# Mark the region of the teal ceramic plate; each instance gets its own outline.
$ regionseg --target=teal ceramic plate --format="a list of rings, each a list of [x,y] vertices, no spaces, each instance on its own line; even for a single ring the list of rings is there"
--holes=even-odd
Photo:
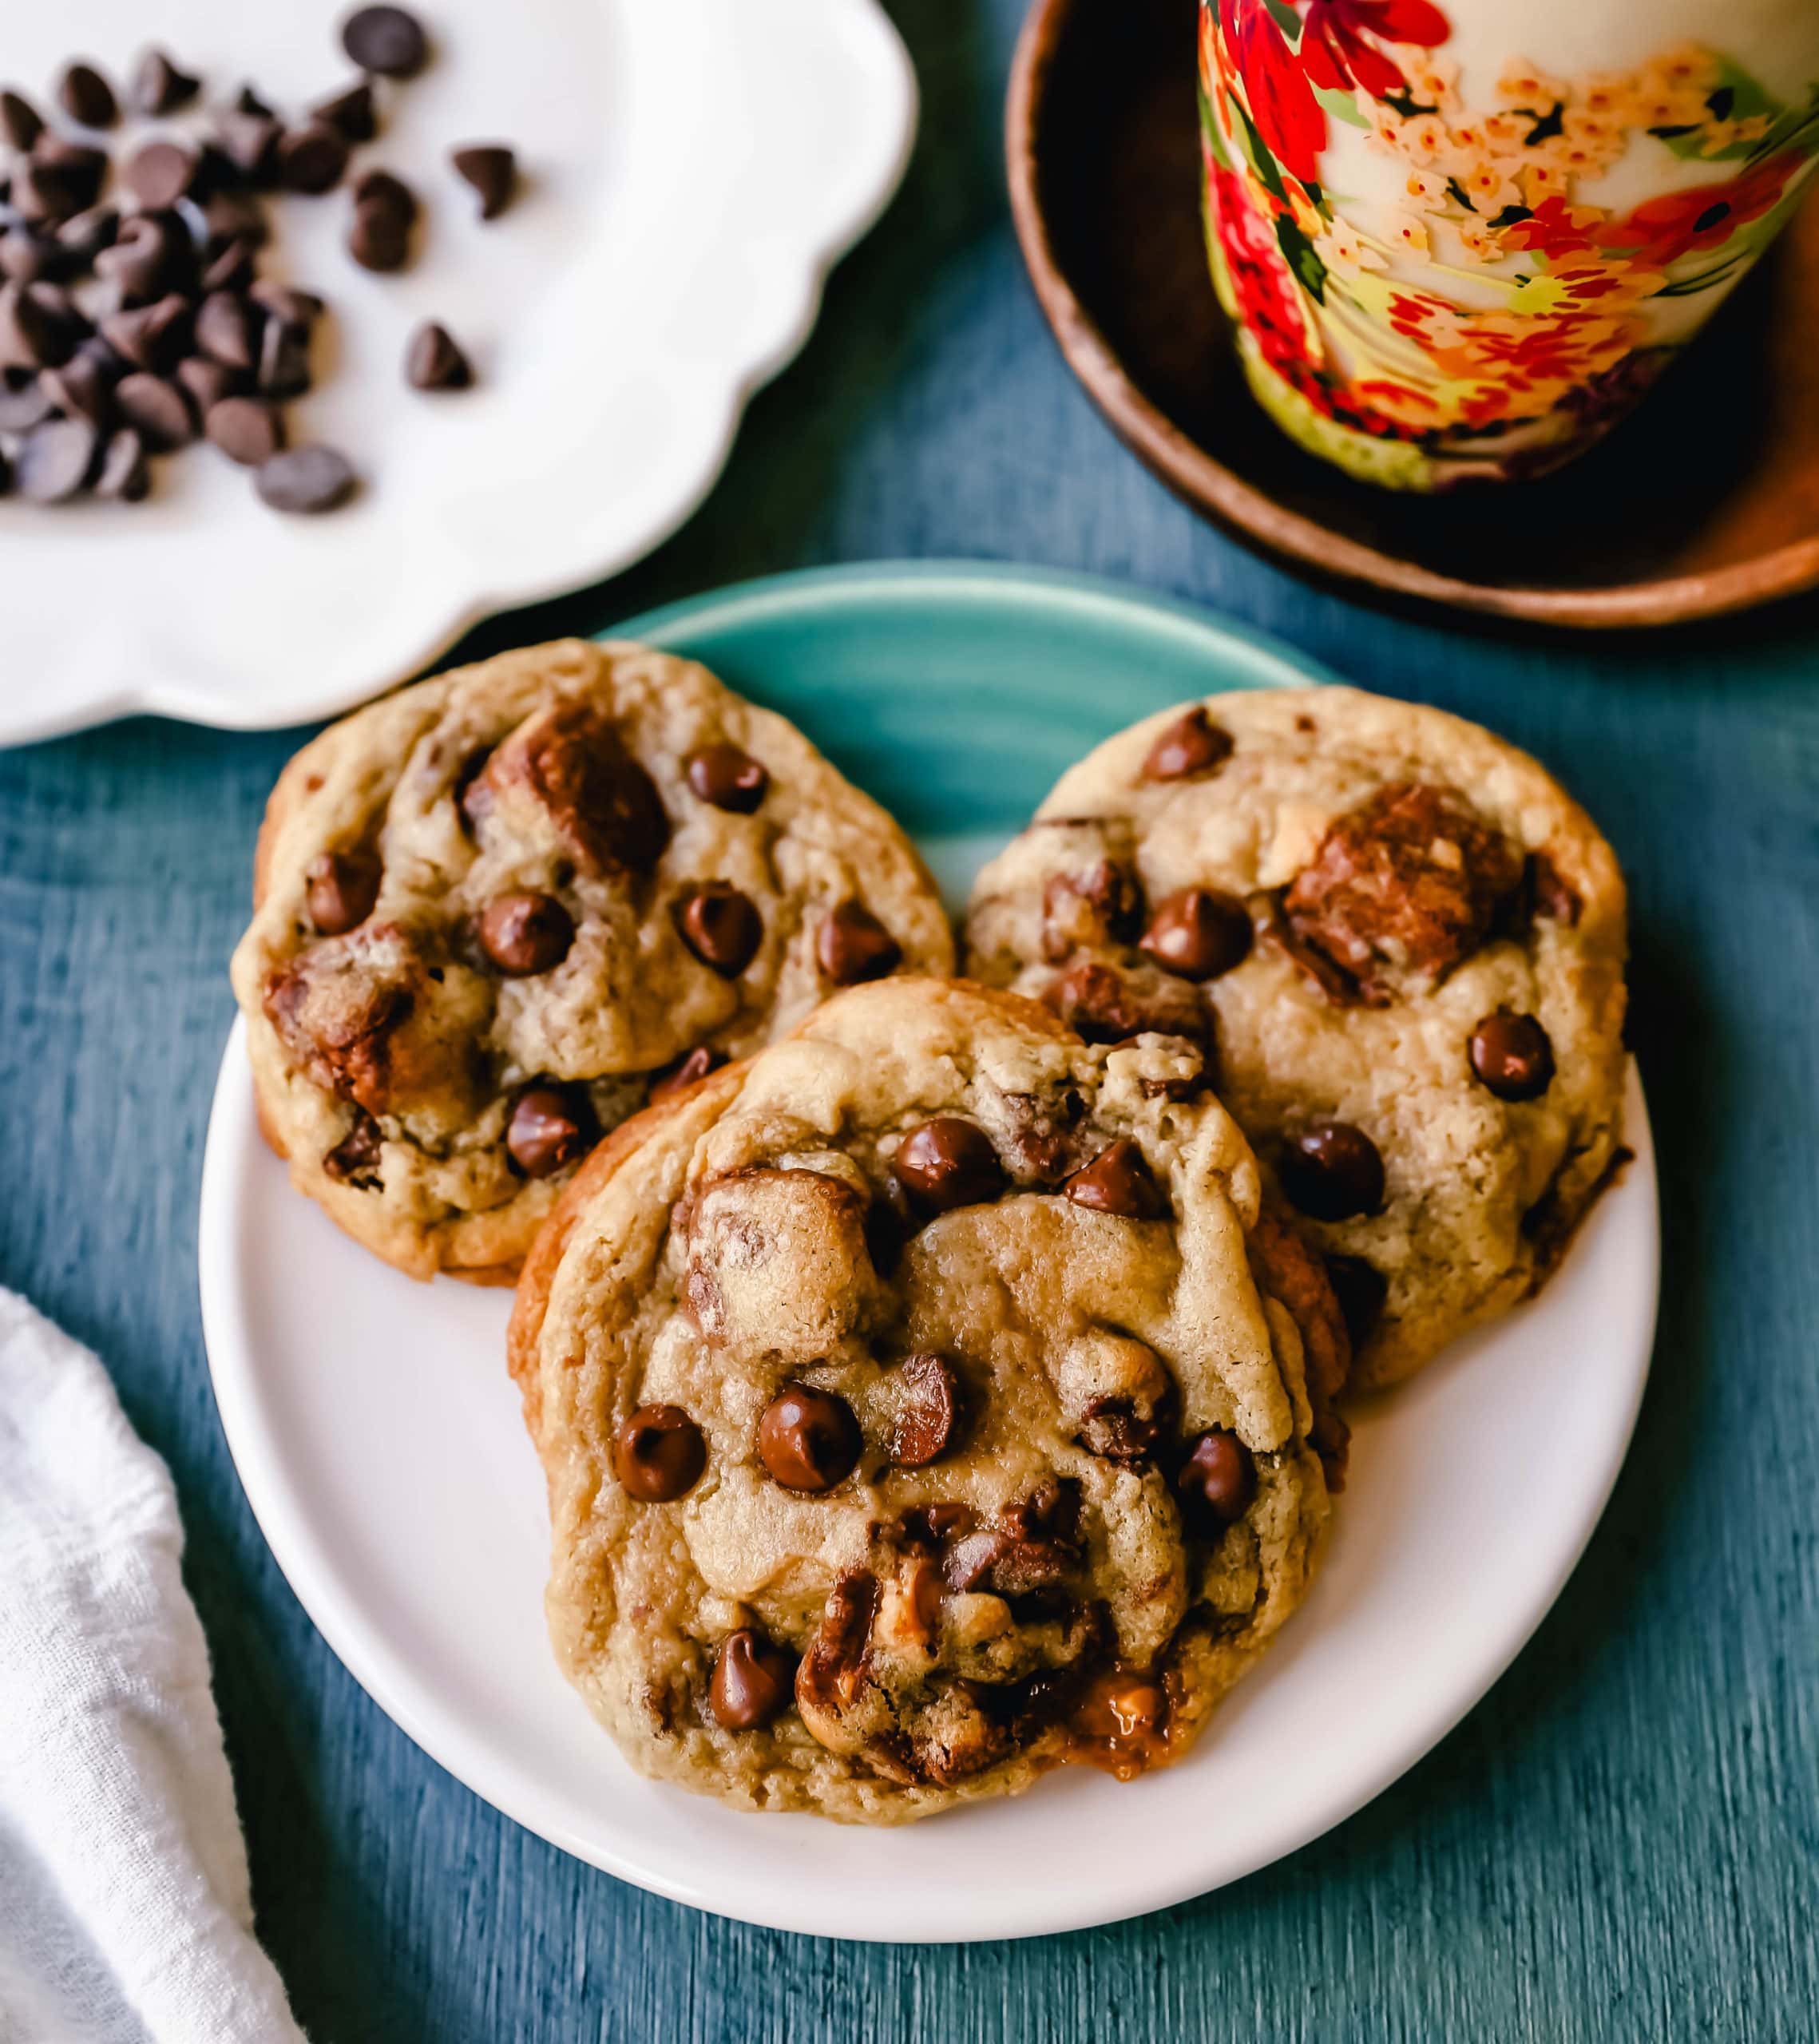
[[[1458,1349],[1357,1425],[1352,1475],[1327,1562],[1306,1604],[1183,1763],[1126,1785],[1072,1768],[1020,1796],[886,1832],[742,1813],[635,1777],[555,1670],[541,1610],[549,1543],[543,1485],[501,1361],[508,1298],[454,1283],[418,1285],[367,1255],[295,1194],[259,1138],[238,1035],[222,1064],[204,1174],[200,1281],[210,1362],[225,1430],[255,1512],[292,1586],[336,1653],[404,1730],[477,1792],[554,1843],[616,1876],[692,1905],[787,1930],[886,1941],[992,1939],[1074,1929],[1180,1901],[1266,1864],[1347,1816],[1419,1757],[1485,1692],[1553,1602],[1597,1519],[1628,1440],[1647,1367],[1656,1289],[1655,1183],[1639,1092],[1631,1099],[1635,1167],[1595,1214],[1544,1297]],[[1305,664],[1200,613],[1097,584],[986,567],[854,568],[760,582],[631,621],[631,630],[704,659],[736,687],[787,713],[910,826],[957,896],[977,860],[1016,828],[1061,770],[1103,736],[1147,711],[1215,689],[1308,679]]]
[[[990,564],[907,564],[834,568],[759,580],[632,618],[615,635],[644,639],[703,661],[732,687],[796,721],[850,778],[884,803],[915,837],[956,906],[982,859],[1018,829],[1064,770],[1108,735],[1155,710],[1217,690],[1331,681],[1338,677],[1286,648],[1193,607],[1093,578]]]

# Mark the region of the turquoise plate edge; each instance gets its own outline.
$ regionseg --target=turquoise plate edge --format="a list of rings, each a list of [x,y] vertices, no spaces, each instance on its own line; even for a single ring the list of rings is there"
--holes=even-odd
[[[599,636],[634,638],[701,661],[737,691],[792,719],[849,776],[898,816],[948,882],[942,844],[995,844],[1020,827],[1064,770],[1107,736],[1155,711],[1222,689],[1332,683],[1340,677],[1282,643],[1189,604],[1106,578],[983,562],[937,561],[859,564],[788,572],[735,584],[642,613]]]

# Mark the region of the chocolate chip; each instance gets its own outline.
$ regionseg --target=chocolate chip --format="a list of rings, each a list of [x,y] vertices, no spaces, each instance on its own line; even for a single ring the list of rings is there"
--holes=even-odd
[[[200,88],[200,79],[182,72],[161,50],[149,49],[139,57],[129,85],[128,100],[136,112],[153,117],[170,113],[193,99]]]
[[[383,1136],[378,1123],[367,1111],[356,1106],[353,1110],[355,1119],[349,1133],[322,1159],[326,1174],[333,1179],[364,1190],[376,1189],[379,1184],[378,1168],[382,1161]]]
[[[275,110],[249,82],[242,84],[232,104],[232,111],[240,114],[268,119],[275,118]]]
[[[1471,1035],[1468,1048],[1472,1068],[1482,1083],[1498,1098],[1512,1102],[1533,1099],[1546,1091],[1555,1075],[1555,1060],[1547,1030],[1532,1016],[1500,1010],[1480,1020]]]
[[[91,267],[98,254],[117,240],[121,220],[117,209],[110,206],[93,206],[62,222],[56,230],[56,244],[77,267]]]
[[[89,63],[77,61],[66,67],[57,89],[60,101],[73,119],[84,127],[99,129],[111,127],[119,118],[119,107],[113,89],[99,71]]]
[[[1096,945],[1128,941],[1140,928],[1143,911],[1143,890],[1139,876],[1124,862],[1104,858],[1083,870],[1057,873],[1049,877],[1044,888],[1041,930],[1044,955],[1051,963],[1064,963],[1077,952]]]
[[[311,110],[312,120],[331,128],[350,144],[372,141],[378,131],[375,102],[371,82],[364,79],[343,91],[318,103]]]
[[[973,1522],[973,1509],[963,1503],[944,1500],[908,1508],[901,1514],[897,1528],[898,1536],[905,1545],[922,1548],[938,1547],[953,1537],[965,1531]]]
[[[115,242],[95,258],[96,271],[114,284],[123,307],[151,303],[171,292],[181,293],[195,277],[194,248],[182,224],[168,213],[142,213],[123,222]]]
[[[348,252],[362,267],[378,273],[394,272],[405,267],[410,255],[410,225],[402,216],[389,208],[368,201],[357,204],[347,241]]]
[[[282,414],[271,404],[258,398],[243,396],[226,396],[207,407],[204,422],[205,437],[236,463],[256,468],[284,446],[285,434]]]
[[[272,509],[289,513],[317,513],[339,506],[353,493],[357,478],[346,458],[331,449],[317,446],[294,450],[273,456],[257,472],[256,488],[262,500]]]
[[[25,433],[50,416],[54,407],[36,373],[10,369],[0,375],[0,433]]]
[[[1255,1495],[1255,1470],[1251,1454],[1233,1432],[1215,1428],[1196,1437],[1176,1477],[1176,1489],[1195,1517],[1208,1518],[1223,1527],[1242,1519]]]
[[[219,146],[235,169],[249,182],[256,185],[269,185],[275,176],[276,154],[282,129],[279,123],[268,113],[236,110],[222,117],[216,131]]]
[[[699,1480],[706,1468],[706,1444],[699,1428],[686,1411],[675,1404],[659,1403],[636,1407],[617,1429],[614,1443],[614,1470],[620,1485],[632,1498],[644,1503],[667,1503],[684,1495]]]
[[[348,164],[348,144],[341,133],[327,124],[313,121],[283,133],[275,148],[275,169],[279,183],[284,189],[306,195],[319,195],[330,190],[339,181]]]
[[[1077,1566],[1077,1554],[1068,1542],[1048,1538],[1024,1536],[1001,1529],[987,1528],[961,1537],[943,1557],[942,1575],[948,1588],[959,1591],[985,1591],[1009,1598],[1027,1597],[1055,1588]]]
[[[509,976],[534,976],[550,971],[569,953],[576,929],[569,912],[553,897],[534,891],[502,894],[489,902],[480,919],[478,933],[482,950],[501,972]]]
[[[218,291],[236,293],[245,292],[254,279],[256,257],[253,244],[244,237],[228,242],[217,253],[206,260],[200,275],[200,287],[204,295]]]
[[[1147,965],[1129,969],[1102,964],[1091,958],[1080,958],[1069,965],[1042,994],[1043,1002],[1087,1042],[1115,1044],[1144,1032],[1182,1036],[1195,1044],[1204,1044],[1211,1025],[1200,996],[1179,976]]]
[[[95,355],[78,351],[66,365],[41,372],[40,385],[54,406],[66,417],[81,416],[105,428],[111,414],[117,376]]]
[[[993,1570],[1009,1543],[1009,1537],[1001,1530],[987,1527],[962,1535],[946,1551],[942,1561],[943,1578],[948,1587],[962,1594],[984,1588]]]
[[[737,977],[755,957],[763,937],[763,923],[756,909],[743,894],[727,883],[715,881],[700,886],[672,905],[672,913],[679,933],[690,952],[702,963],[724,978]]]
[[[1138,1144],[1128,1139],[1119,1139],[1099,1152],[1088,1163],[1064,1179],[1061,1190],[1072,1202],[1092,1210],[1122,1218],[1153,1219],[1165,1217],[1169,1211],[1168,1202]]]
[[[1242,961],[1251,948],[1254,931],[1246,903],[1231,894],[1204,888],[1186,888],[1170,894],[1159,903],[1139,941],[1140,947],[1166,969],[1199,983],[1220,976]]]
[[[196,149],[180,142],[160,138],[143,145],[125,160],[120,174],[141,204],[156,210],[168,208],[191,193],[200,160]]]
[[[651,1103],[672,1098],[727,1063],[725,1054],[708,1046],[700,1044],[652,1082],[648,1097]]]
[[[9,89],[0,91],[0,133],[14,149],[22,153],[30,151],[44,131],[44,121],[31,104],[16,91]]]
[[[1195,706],[1165,729],[1153,743],[1143,764],[1143,778],[1154,781],[1171,781],[1195,777],[1215,772],[1230,755],[1234,744],[1229,733],[1212,721],[1203,707]]]
[[[354,185],[352,194],[356,206],[369,205],[395,216],[406,228],[414,224],[419,214],[418,201],[411,188],[396,175],[383,168],[374,168],[363,173]]]
[[[65,276],[76,267],[71,256],[55,236],[44,233],[22,221],[10,228],[0,239],[0,273],[12,283],[26,283]]]
[[[1294,1206],[1313,1218],[1331,1222],[1377,1212],[1383,1203],[1386,1182],[1381,1156],[1369,1137],[1353,1124],[1338,1120],[1314,1122],[1287,1144],[1282,1155],[1280,1170],[1284,1188]]]
[[[50,419],[29,430],[20,443],[14,458],[14,484],[20,494],[35,502],[52,503],[65,501],[81,492],[93,466],[97,447],[97,435],[93,423],[84,418]]]
[[[281,399],[299,396],[309,388],[311,379],[309,358],[309,335],[307,328],[295,326],[274,317],[267,319],[261,332],[256,378],[259,390],[268,397]]]
[[[900,946],[875,916],[854,899],[838,905],[823,917],[817,937],[817,955],[822,970],[835,984],[847,986],[883,978],[894,971],[903,958]]]
[[[517,167],[514,153],[509,147],[497,145],[470,145],[455,148],[450,154],[454,171],[474,188],[481,200],[480,218],[489,220],[504,211],[517,189]]]
[[[862,1442],[858,1424],[849,1404],[834,1393],[799,1384],[787,1384],[767,1407],[758,1425],[758,1455],[771,1476],[783,1487],[799,1492],[819,1493],[831,1488],[850,1474],[858,1461]]]
[[[0,363],[16,368],[57,367],[69,359],[87,331],[87,323],[57,286],[40,282],[0,286]]]
[[[211,255],[217,254],[232,241],[245,241],[255,248],[263,247],[269,237],[269,224],[257,199],[245,192],[231,190],[212,191],[200,208],[206,237],[205,248]]]
[[[591,1146],[596,1124],[584,1096],[573,1088],[544,1085],[531,1087],[521,1095],[512,1110],[505,1139],[510,1156],[527,1176],[537,1179],[550,1176],[578,1161]]]
[[[243,372],[232,370],[220,364],[202,356],[189,356],[178,362],[173,373],[176,379],[188,395],[198,414],[205,419],[216,405],[228,398],[244,394],[249,380]]]
[[[1160,1429],[1157,1420],[1138,1414],[1131,1399],[1120,1396],[1105,1396],[1095,1399],[1085,1408],[1079,1436],[1081,1446],[1102,1459],[1131,1465],[1147,1460],[1153,1451]]]
[[[1524,865],[1524,886],[1533,916],[1577,925],[1583,905],[1579,895],[1559,873],[1544,850],[1529,854]]]
[[[150,475],[142,438],[134,430],[125,427],[114,433],[107,442],[95,485],[95,494],[102,498],[130,502],[141,501],[150,492]]]
[[[973,1122],[954,1116],[937,1116],[917,1125],[906,1135],[892,1160],[892,1167],[913,1206],[925,1215],[939,1214],[961,1206],[996,1199],[1005,1187],[1005,1173],[989,1137]]]
[[[1383,969],[1437,978],[1480,946],[1520,892],[1524,869],[1514,847],[1500,830],[1484,822],[1451,790],[1422,783],[1394,783],[1384,786],[1331,822],[1314,854],[1282,897],[1282,915],[1295,943],[1309,957],[1321,954],[1353,979],[1366,997],[1385,1001],[1395,989],[1375,985]]]
[[[579,863],[589,873],[648,872],[655,867],[669,838],[669,823],[654,782],[641,763],[628,752],[614,723],[583,704],[569,701],[537,714],[495,751],[464,797],[463,809],[470,823],[482,820],[499,790],[525,784]]]
[[[165,374],[185,355],[192,339],[192,312],[187,301],[177,294],[169,294],[149,305],[125,310],[104,317],[101,322],[101,335],[117,353],[134,366]]]
[[[792,1701],[795,1657],[752,1628],[740,1628],[730,1634],[722,1645],[710,1683],[709,1703],[714,1717],[724,1730],[739,1731],[759,1729],[772,1721]]]
[[[428,50],[425,33],[414,16],[399,6],[372,6],[359,9],[343,24],[341,38],[343,48],[352,61],[365,72],[398,78],[410,78],[421,70],[427,59]]]
[[[906,1358],[891,1373],[892,1385],[900,1397],[889,1432],[888,1448],[891,1461],[901,1468],[923,1468],[936,1461],[951,1445],[958,1417],[958,1386],[954,1369],[945,1357],[932,1353],[915,1353]]]
[[[307,333],[324,310],[324,301],[316,294],[270,279],[258,279],[252,284],[246,295],[274,319]]]
[[[114,391],[114,403],[122,420],[138,432],[147,448],[155,453],[171,451],[196,438],[196,424],[185,391],[174,382],[142,371],[136,371],[122,379]]]
[[[720,741],[700,748],[689,756],[685,767],[690,787],[699,798],[723,810],[743,814],[752,814],[761,805],[768,786],[768,774],[762,764],[735,745]]]
[[[1381,1314],[1387,1292],[1386,1281],[1380,1272],[1362,1258],[1336,1253],[1325,1256],[1326,1274],[1354,1352],[1363,1346],[1376,1327]]]
[[[325,851],[311,860],[305,870],[307,908],[313,925],[325,936],[343,935],[366,920],[375,905],[383,873],[379,859],[369,851],[352,850],[341,853]]]
[[[199,352],[231,369],[251,371],[258,362],[258,319],[248,299],[238,294],[218,291],[203,299],[194,316],[194,343]]]
[[[414,388],[424,390],[467,389],[474,381],[471,366],[466,355],[442,325],[432,321],[421,323],[411,335],[406,350],[405,370],[406,380]]]
[[[63,220],[95,204],[107,169],[108,158],[104,151],[47,131],[40,138],[29,159],[14,164],[10,195],[14,208],[27,219]]]

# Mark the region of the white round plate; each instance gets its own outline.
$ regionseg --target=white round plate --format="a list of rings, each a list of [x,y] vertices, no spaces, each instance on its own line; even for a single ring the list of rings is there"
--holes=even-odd
[[[271,727],[338,712],[416,671],[478,617],[613,573],[649,551],[687,518],[722,469],[744,401],[806,338],[827,268],[875,220],[902,175],[915,126],[915,80],[902,42],[874,0],[422,0],[437,54],[419,78],[389,90],[382,134],[355,160],[400,171],[427,201],[419,256],[402,275],[373,276],[346,256],[348,192],[279,201],[279,232],[264,268],[320,290],[334,315],[317,351],[319,389],[291,409],[293,435],[341,446],[365,477],[355,502],[314,520],[267,510],[245,473],[206,447],[159,462],[154,497],[137,507],[84,501],[53,509],[0,500],[0,561],[10,655],[0,680],[0,743],[38,737],[143,710],[229,727]],[[156,38],[220,93],[250,78],[283,111],[299,111],[353,78],[336,28],[353,3],[249,7],[224,0],[160,0]],[[48,108],[53,75],[73,52],[88,53],[121,82],[153,28],[138,0],[70,0],[68,5],[7,10],[5,74]],[[452,145],[491,138],[512,142],[525,168],[521,198],[487,224],[446,160]],[[458,395],[410,391],[401,373],[407,334],[428,317],[443,320],[474,357],[478,386]]]
[[[1626,1137],[1635,1154],[1540,1298],[1465,1341],[1407,1387],[1362,1408],[1328,1561],[1306,1604],[1182,1764],[1126,1785],[1072,1768],[1018,1799],[975,1806],[902,1830],[862,1831],[802,1816],[753,1816],[636,1777],[557,1671],[542,1623],[548,1535],[542,1484],[502,1361],[509,1294],[409,1280],[375,1262],[295,1194],[257,1132],[240,1027],[222,1062],[203,1175],[200,1269],[206,1342],[226,1436],[260,1523],[302,1603],[355,1678],[414,1740],[475,1792],[552,1842],[624,1879],[693,1906],[789,1931],[866,1939],[974,1940],[1062,1931],[1139,1914],[1221,1886],[1286,1854],[1355,1812],[1421,1757],[1480,1698],[1533,1632],[1567,1581],[1604,1506],[1630,1439],[1648,1368],[1658,1281],[1654,1158],[1640,1084],[1631,1076]],[[1076,757],[1083,704],[1100,732],[1195,691],[1307,678],[1306,667],[1191,612],[1064,580],[925,568],[784,578],[644,620],[647,636],[705,657],[858,764],[868,726],[903,714],[913,669],[936,693],[935,728],[966,739],[941,691],[993,671],[1008,694],[1039,685]],[[990,834],[949,829],[923,847],[954,891],[1009,830],[1001,814]],[[1027,807],[1053,774],[1039,764],[996,770]],[[945,806],[925,759],[904,784],[933,815]],[[951,785],[979,779],[981,760],[956,753]],[[892,787],[888,754],[872,781]],[[1030,727],[1038,755],[1053,735]]]

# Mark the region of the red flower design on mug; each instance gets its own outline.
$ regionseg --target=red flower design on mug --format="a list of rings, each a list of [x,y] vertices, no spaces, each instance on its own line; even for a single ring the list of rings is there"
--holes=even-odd
[[[1787,183],[1803,160],[1797,153],[1782,153],[1725,183],[1702,185],[1654,198],[1599,228],[1595,237],[1601,247],[1635,252],[1637,260],[1648,267],[1661,267],[1690,252],[1716,248],[1729,239],[1737,228],[1766,214],[1781,199]]]
[[[1252,120],[1263,142],[1279,163],[1304,184],[1316,182],[1318,159],[1326,141],[1326,116],[1316,99],[1299,57],[1290,50],[1280,26],[1263,0],[1230,0],[1233,10],[1233,46]]]
[[[1534,252],[1550,259],[1588,252],[1594,247],[1593,230],[1600,225],[1603,217],[1596,208],[1575,207],[1559,194],[1545,198],[1528,218],[1514,223],[1502,232],[1505,248]]]
[[[1451,32],[1448,18],[1429,0],[1310,0],[1299,50],[1306,75],[1314,85],[1334,90],[1361,89],[1375,99],[1405,87],[1404,73],[1377,43],[1392,42],[1433,47],[1448,41]]]

